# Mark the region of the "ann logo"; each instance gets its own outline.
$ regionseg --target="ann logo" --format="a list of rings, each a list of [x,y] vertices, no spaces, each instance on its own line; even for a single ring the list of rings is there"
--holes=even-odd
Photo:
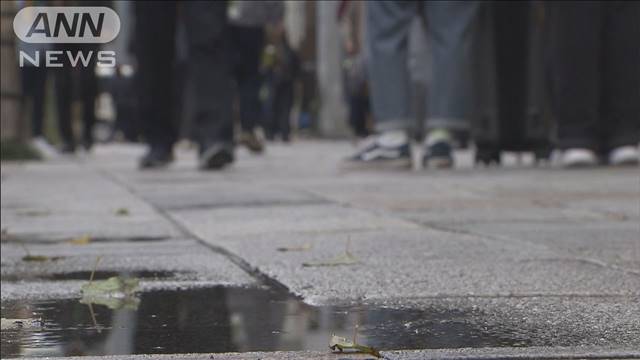
[[[112,9],[105,7],[58,6],[50,7],[25,7],[16,14],[13,23],[14,31],[20,40],[31,43],[106,43],[114,40],[120,29],[120,20],[118,16]]]
[[[102,31],[105,13],[99,13],[98,18],[95,23],[90,13],[74,13],[70,22],[65,13],[56,13],[53,29],[53,34],[52,36],[48,13],[38,13],[32,25],[26,35],[27,38],[31,38],[35,34],[42,34],[46,37],[59,37],[63,28],[67,37],[73,37],[75,36],[84,37],[88,27],[93,37],[99,37]]]

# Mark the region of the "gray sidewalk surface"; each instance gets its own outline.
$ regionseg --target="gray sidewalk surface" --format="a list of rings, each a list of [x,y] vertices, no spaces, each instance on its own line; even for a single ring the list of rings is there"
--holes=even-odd
[[[272,145],[262,157],[238,150],[238,162],[225,172],[197,172],[194,152],[180,148],[176,163],[163,171],[139,172],[133,165],[144,149],[134,145],[98,145],[93,154],[38,163],[2,163],[2,300],[77,298],[82,280],[49,280],[46,275],[93,270],[98,255],[102,255],[98,271],[161,271],[179,274],[169,280],[142,279],[142,291],[221,285],[284,287],[310,305],[374,304],[383,307],[421,309],[438,308],[469,312],[477,326],[529,336],[528,348],[491,349],[397,354],[399,358],[454,358],[458,356],[543,356],[546,349],[556,356],[640,357],[640,170],[636,168],[599,168],[567,171],[547,166],[533,167],[529,157],[519,162],[511,155],[503,168],[472,168],[470,152],[458,152],[459,169],[442,171],[347,170],[338,164],[351,150],[347,142],[306,140],[289,145]],[[66,257],[60,261],[36,264],[20,261],[26,250],[33,254]],[[321,353],[283,353],[283,357],[323,358]],[[68,240],[89,235],[91,243],[78,247]],[[347,252],[350,265],[321,266],[336,259],[344,261]]]

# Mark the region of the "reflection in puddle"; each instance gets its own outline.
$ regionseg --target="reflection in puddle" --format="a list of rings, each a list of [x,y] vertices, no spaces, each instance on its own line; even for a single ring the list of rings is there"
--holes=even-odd
[[[160,353],[205,353],[245,351],[312,350],[328,351],[328,342],[332,332],[350,337],[355,323],[359,324],[358,341],[381,349],[451,348],[501,346],[527,346],[527,341],[512,334],[495,334],[471,324],[469,319],[474,316],[466,311],[436,310],[402,310],[365,306],[312,307],[288,295],[264,289],[248,288],[215,287],[203,289],[146,292],[140,294],[141,301],[138,310],[111,310],[104,306],[93,306],[98,327],[94,325],[89,308],[75,300],[66,300],[31,302],[2,302],[2,318],[41,318],[45,325],[42,329],[2,331],[1,357],[95,355]]]

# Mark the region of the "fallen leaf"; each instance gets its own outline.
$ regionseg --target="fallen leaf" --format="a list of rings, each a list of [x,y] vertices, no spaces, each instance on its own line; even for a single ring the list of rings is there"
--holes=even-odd
[[[92,304],[97,304],[106,306],[113,310],[118,309],[124,309],[137,310],[140,300],[135,294],[139,284],[139,280],[135,278],[124,278],[117,276],[109,278],[105,280],[93,281],[95,273],[102,256],[98,256],[88,283],[84,284],[81,288],[82,292],[82,297],[79,302],[90,306],[89,307],[94,325],[99,329],[95,319],[95,315],[93,311]]]
[[[293,252],[308,251],[312,249],[313,248],[312,244],[303,244],[305,245],[297,246],[290,246],[280,247],[276,249],[277,251],[284,252]]]
[[[27,210],[19,212],[18,211],[18,215],[21,216],[37,217],[40,216],[46,216],[50,215],[50,211],[46,210]]]
[[[130,214],[128,209],[123,207],[124,208],[118,208],[115,213],[118,216],[128,216]]]
[[[346,350],[359,353],[364,353],[372,355],[380,359],[383,356],[375,348],[364,345],[358,344],[353,341],[350,341],[343,337],[337,336],[333,333],[329,342],[329,347],[332,351],[336,351],[343,352]]]
[[[22,257],[22,261],[29,262],[37,262],[56,261],[64,258],[64,256],[56,256],[52,257],[41,255],[33,255],[29,254]]]
[[[106,306],[110,309],[115,310],[123,309],[130,310],[137,310],[141,299],[134,295],[129,295],[122,297],[101,297],[83,296],[79,301],[80,303],[89,305],[93,305],[93,304]]]
[[[32,255],[24,243],[20,243],[20,244],[24,250],[26,255],[22,257],[22,261],[29,262],[36,262],[55,261],[64,258],[64,256],[55,256],[51,257],[42,255]]]
[[[88,235],[84,235],[70,240],[68,242],[69,244],[78,245],[86,245],[90,243],[91,241],[91,237]]]
[[[123,278],[116,276],[104,280],[90,281],[82,286],[82,292],[83,298],[91,299],[110,298],[124,298],[128,296],[132,296],[136,291],[139,284],[139,280],[135,278]]]
[[[301,265],[304,267],[322,267],[343,266],[354,265],[359,263],[358,259],[349,253],[346,252],[332,259],[327,260],[323,261],[310,262],[306,262]]]

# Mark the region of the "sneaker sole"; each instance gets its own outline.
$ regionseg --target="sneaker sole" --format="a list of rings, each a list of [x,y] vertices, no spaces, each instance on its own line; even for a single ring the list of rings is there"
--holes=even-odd
[[[562,167],[566,169],[576,169],[589,168],[598,166],[598,162],[586,161],[575,161],[577,162],[573,162],[562,164]]]
[[[157,161],[145,163],[143,164],[139,164],[139,169],[142,170],[147,170],[162,169],[167,168],[174,160],[173,156],[171,158],[166,161]]]

